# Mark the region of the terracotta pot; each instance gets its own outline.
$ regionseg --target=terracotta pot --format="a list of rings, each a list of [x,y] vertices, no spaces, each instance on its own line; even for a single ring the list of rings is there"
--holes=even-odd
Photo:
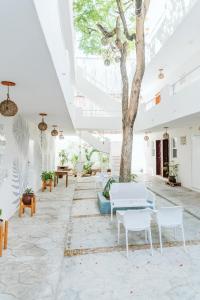
[[[27,205],[31,205],[31,200],[34,195],[35,194],[23,194],[22,199],[23,204]]]

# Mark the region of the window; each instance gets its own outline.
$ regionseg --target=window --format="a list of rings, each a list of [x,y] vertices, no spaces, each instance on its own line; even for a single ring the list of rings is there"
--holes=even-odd
[[[177,138],[172,138],[172,158],[177,158]]]

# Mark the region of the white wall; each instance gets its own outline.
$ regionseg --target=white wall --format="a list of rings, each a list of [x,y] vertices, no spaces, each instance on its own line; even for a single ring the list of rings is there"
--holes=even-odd
[[[2,216],[4,218],[10,218],[15,212],[19,204],[19,198],[26,187],[31,187],[35,192],[39,190],[41,183],[40,177],[43,166],[48,169],[52,169],[54,157],[54,142],[49,134],[45,139],[45,144],[42,151],[41,146],[40,133],[36,125],[26,121],[19,113],[16,117],[10,118],[1,117],[0,126],[0,203],[0,207],[3,211]],[[48,158],[44,165],[43,156],[49,157]]]
[[[181,128],[175,128],[169,130],[170,140],[170,159],[178,163],[179,165],[179,170],[178,179],[182,182],[182,186],[193,189],[192,178],[192,147],[191,140],[194,135],[200,135],[199,124],[194,124],[189,127]],[[145,144],[145,172],[152,175],[156,175],[156,153],[152,157],[152,142],[161,139],[163,135],[163,131],[161,132],[156,132],[149,134],[150,139]],[[177,153],[178,151],[177,159],[172,158],[171,147],[171,139],[177,137]],[[186,136],[186,144],[184,145],[181,144],[180,137]],[[199,168],[200,170],[200,165]]]

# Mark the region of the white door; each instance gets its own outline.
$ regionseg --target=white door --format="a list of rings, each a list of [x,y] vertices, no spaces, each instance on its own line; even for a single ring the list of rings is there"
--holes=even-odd
[[[196,189],[200,189],[200,154],[200,135],[197,135],[192,137],[192,187]]]

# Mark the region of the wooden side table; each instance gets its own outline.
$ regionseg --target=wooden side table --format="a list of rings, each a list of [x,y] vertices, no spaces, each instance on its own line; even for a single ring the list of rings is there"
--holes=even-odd
[[[34,195],[31,199],[31,204],[29,205],[23,203],[22,198],[20,198],[19,212],[19,216],[20,218],[25,211],[26,206],[27,207],[31,209],[31,218],[35,212],[36,214],[36,198]]]
[[[0,256],[2,256],[3,249],[7,249],[8,235],[8,222],[6,219],[5,221],[1,221],[0,224]]]
[[[65,183],[67,188],[68,184],[68,171],[55,171],[55,175],[57,179],[56,181],[58,185],[58,181],[59,175],[66,176],[66,183]]]
[[[44,192],[44,191],[48,186],[50,189],[50,193],[52,190],[53,184],[53,180],[48,180],[50,181],[42,181],[42,192]]]

